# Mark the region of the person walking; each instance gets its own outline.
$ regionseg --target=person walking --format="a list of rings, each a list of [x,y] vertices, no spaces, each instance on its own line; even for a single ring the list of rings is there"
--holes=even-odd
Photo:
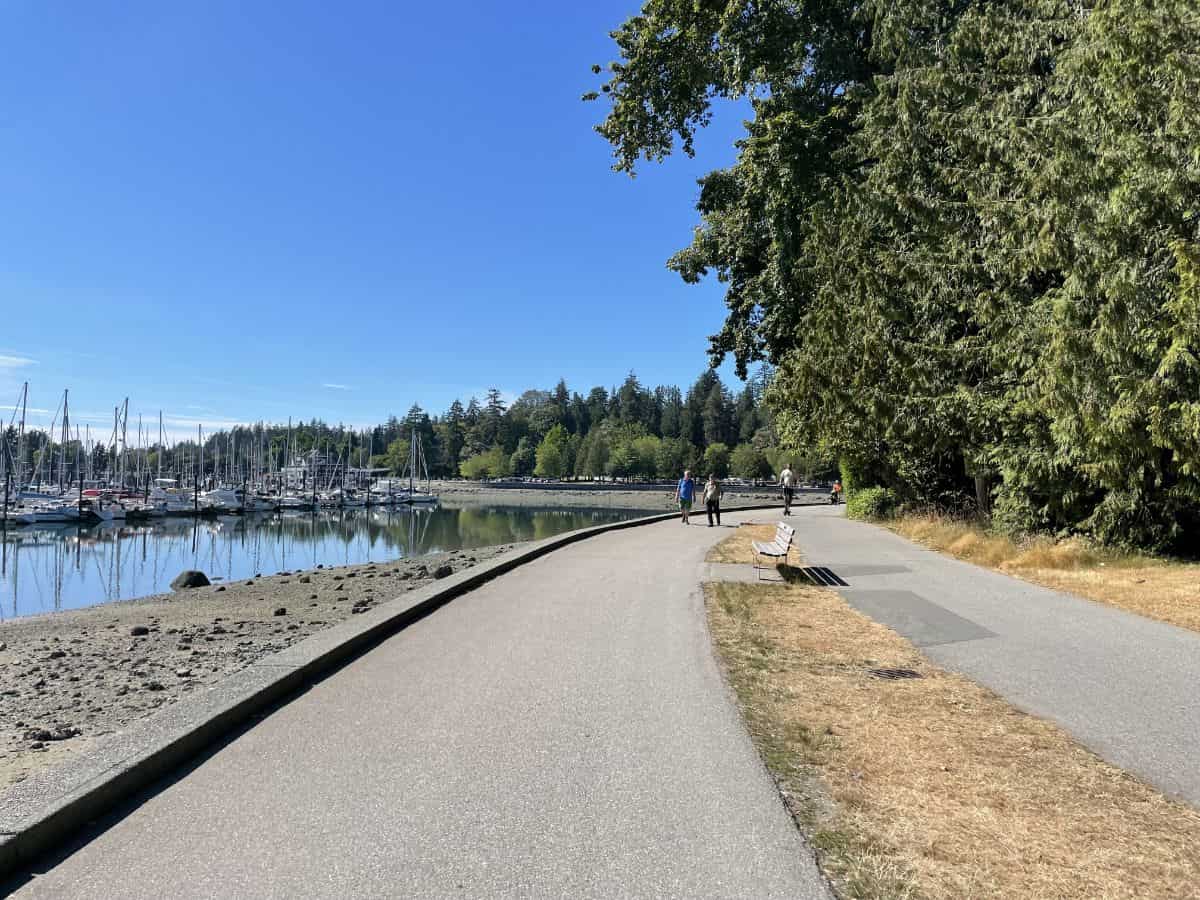
[[[721,486],[715,475],[710,474],[704,488],[703,497],[706,509],[708,521],[708,527],[713,527],[715,514],[716,525],[720,527],[720,500],[722,492]]]
[[[677,486],[677,499],[681,515],[682,524],[689,524],[689,516],[694,497],[695,483],[690,474],[690,470],[685,470]]]
[[[785,516],[790,515],[790,509],[794,495],[795,477],[789,466],[785,465],[785,467],[780,474],[780,478],[779,483],[782,489],[784,504],[784,512]]]

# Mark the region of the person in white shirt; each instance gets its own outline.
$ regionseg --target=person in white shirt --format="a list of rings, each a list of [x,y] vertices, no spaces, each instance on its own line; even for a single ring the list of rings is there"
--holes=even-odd
[[[794,495],[795,477],[789,465],[785,467],[780,474],[779,483],[782,489],[784,504],[784,515],[790,515],[790,509]]]

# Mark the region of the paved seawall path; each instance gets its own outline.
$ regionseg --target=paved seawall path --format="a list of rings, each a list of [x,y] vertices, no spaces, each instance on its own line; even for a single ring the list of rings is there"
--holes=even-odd
[[[829,895],[738,718],[710,646],[699,583],[705,552],[731,530],[670,522],[606,534],[567,547],[498,578],[402,631],[259,722],[18,890],[15,896],[67,898],[254,897],[688,897],[823,898]]]

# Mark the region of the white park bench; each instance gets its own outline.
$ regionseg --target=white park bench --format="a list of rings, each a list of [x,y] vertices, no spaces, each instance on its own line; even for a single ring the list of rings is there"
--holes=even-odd
[[[789,561],[789,556],[794,534],[794,528],[781,522],[777,524],[774,539],[770,542],[753,541],[754,565],[757,576],[761,581],[761,570],[767,566],[760,565],[760,557],[766,557],[772,560],[782,559],[786,565]]]

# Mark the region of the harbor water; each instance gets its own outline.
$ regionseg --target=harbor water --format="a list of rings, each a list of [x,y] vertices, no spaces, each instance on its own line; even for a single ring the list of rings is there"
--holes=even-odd
[[[523,506],[439,506],[434,508],[362,508],[328,512],[217,517],[213,519],[156,519],[137,524],[110,524],[81,528],[77,526],[33,526],[7,530],[0,545],[0,620],[78,608],[165,592],[181,570],[203,570],[214,583],[297,569],[417,557],[425,554],[542,539],[570,530],[648,515],[646,510],[603,508],[542,508]]]

